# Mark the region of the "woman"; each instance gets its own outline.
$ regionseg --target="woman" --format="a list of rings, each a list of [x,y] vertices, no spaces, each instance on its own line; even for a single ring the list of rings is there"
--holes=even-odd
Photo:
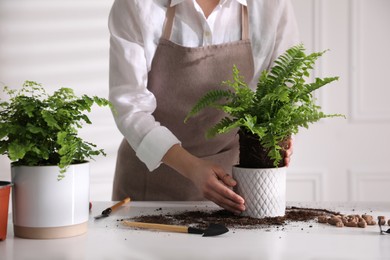
[[[205,131],[223,116],[218,112],[209,110],[195,118],[188,124],[183,123],[184,118],[192,106],[207,90],[219,87],[221,82],[231,78],[233,65],[237,66],[247,82],[251,82],[251,86],[255,86],[261,71],[270,67],[274,59],[286,49],[297,43],[297,30],[292,8],[288,0],[115,0],[109,17],[110,41],[110,99],[117,111],[115,118],[117,124],[124,137],[119,149],[113,189],[113,201],[129,196],[134,200],[198,200],[207,199],[232,212],[239,213],[245,210],[244,199],[231,189],[237,184],[229,174],[232,165],[237,163],[238,153],[238,141],[235,133],[219,136],[210,140],[204,138]],[[285,160],[288,165],[292,151],[290,147]]]

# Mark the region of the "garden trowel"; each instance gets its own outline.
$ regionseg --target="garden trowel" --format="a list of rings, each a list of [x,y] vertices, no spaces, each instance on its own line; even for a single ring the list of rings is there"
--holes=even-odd
[[[96,219],[105,218],[103,217],[108,217],[112,212],[116,210],[121,206],[129,202],[130,200],[130,198],[128,197],[126,198],[112,206],[102,211],[103,212],[99,215],[94,217]]]
[[[150,223],[139,222],[123,221],[122,223],[127,226],[134,227],[150,229],[167,231],[172,232],[186,233],[197,234],[203,234],[204,237],[211,236],[215,236],[223,234],[229,231],[224,225],[211,223],[206,229],[202,229],[191,227],[175,225],[160,224]]]

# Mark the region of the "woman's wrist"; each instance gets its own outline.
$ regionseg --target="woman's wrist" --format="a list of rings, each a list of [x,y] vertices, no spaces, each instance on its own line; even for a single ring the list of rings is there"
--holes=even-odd
[[[175,170],[181,174],[185,177],[191,179],[191,173],[190,169],[194,169],[198,163],[200,159],[190,153],[179,144],[176,144],[171,147],[163,157],[162,162]]]

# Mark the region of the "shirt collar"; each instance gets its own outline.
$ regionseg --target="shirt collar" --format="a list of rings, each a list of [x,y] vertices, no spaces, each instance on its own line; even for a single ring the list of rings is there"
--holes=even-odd
[[[174,6],[181,3],[185,1],[188,1],[186,0],[171,0],[171,6]],[[236,1],[243,5],[247,6],[247,0],[234,0]],[[224,4],[224,3],[229,0],[221,0],[220,4]],[[194,1],[196,0],[191,0]]]

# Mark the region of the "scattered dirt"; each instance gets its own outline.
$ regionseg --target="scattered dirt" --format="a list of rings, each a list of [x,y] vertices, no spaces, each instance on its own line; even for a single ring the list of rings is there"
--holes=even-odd
[[[287,207],[285,216],[281,217],[274,217],[260,218],[260,219],[236,215],[225,210],[205,211],[186,211],[173,214],[143,215],[130,219],[133,221],[163,224],[184,225],[202,228],[206,228],[211,223],[215,223],[224,225],[229,228],[255,229],[264,228],[268,228],[271,226],[284,226],[292,222],[308,222],[317,219],[318,216],[325,215],[338,215],[339,213],[324,209],[301,208],[295,207]]]

